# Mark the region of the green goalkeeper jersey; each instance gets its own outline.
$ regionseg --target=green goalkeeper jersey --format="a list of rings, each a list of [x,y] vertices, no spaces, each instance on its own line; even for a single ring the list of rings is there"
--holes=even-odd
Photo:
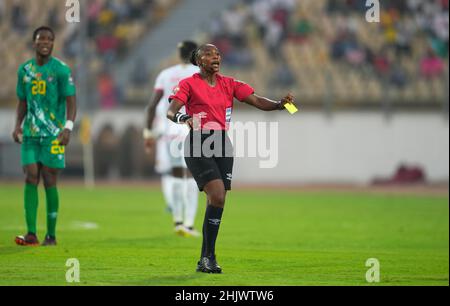
[[[20,66],[18,70],[17,97],[21,100],[27,102],[27,111],[23,127],[23,137],[56,137],[64,127],[66,119],[66,97],[74,96],[76,92],[70,68],[63,62],[57,58],[51,57],[47,63],[42,66],[38,66],[35,59],[31,59]]]

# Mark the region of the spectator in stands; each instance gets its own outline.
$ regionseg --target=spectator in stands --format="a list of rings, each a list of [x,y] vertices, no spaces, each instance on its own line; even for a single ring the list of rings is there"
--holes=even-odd
[[[282,3],[278,3],[273,7],[272,16],[272,21],[276,22],[280,27],[281,29],[281,35],[283,39],[287,37],[288,31],[289,20],[290,16],[290,12],[288,8],[288,6],[286,6]]]
[[[75,58],[77,54],[80,54],[80,43],[78,39],[79,29],[79,27],[74,23],[70,23],[72,24],[68,24],[64,31],[64,35],[63,36],[64,38],[63,51],[66,58]]]
[[[361,67],[366,61],[366,53],[365,48],[358,43],[355,39],[351,39],[348,43],[345,53],[345,58],[348,64],[349,64],[355,67]]]
[[[0,0],[0,25],[3,21],[3,17],[5,10],[5,0]]]
[[[281,59],[277,65],[273,78],[269,81],[268,86],[275,85],[275,87],[281,88],[282,89],[286,89],[291,88],[294,84],[296,80],[291,68],[290,68],[288,63],[287,62],[284,58],[281,58]]]
[[[278,22],[274,21],[270,21],[268,24],[264,41],[266,47],[269,53],[273,59],[277,59],[279,58],[281,49],[280,46],[282,43],[283,35],[283,31],[282,27]]]
[[[147,72],[148,71],[147,66],[147,61],[142,58],[141,58],[136,61],[133,74],[132,73],[131,80],[134,86],[148,86],[149,82],[149,76]]]
[[[326,58],[323,62],[330,65],[333,71],[339,71],[344,83],[348,83],[349,69],[375,82],[389,82],[397,86],[412,86],[410,92],[416,92],[416,78],[421,77],[446,82],[441,76],[448,63],[449,19],[448,0],[381,0],[382,22],[378,24],[366,25],[364,19],[366,0],[328,0],[320,4],[313,0],[239,0],[239,5],[231,7],[230,11],[217,13],[212,22],[203,28],[209,28],[211,40],[222,51],[224,63],[228,66],[249,66],[264,60],[264,56],[260,57],[253,46],[263,44],[271,59],[281,59],[285,52],[294,52],[298,46],[284,47],[286,35],[302,41],[309,35],[308,45],[304,46],[306,50],[314,50],[313,54],[301,60],[301,64],[316,64],[317,69],[322,69],[326,65],[317,65],[319,55],[328,50],[331,58]],[[157,16],[162,16],[160,7],[178,0],[89,0],[86,5],[88,17],[88,42],[84,50],[87,56],[86,66],[90,69],[89,91],[95,90],[98,85],[94,82],[101,68],[129,50],[139,36],[141,28],[152,29]],[[77,33],[70,29],[73,25],[63,22],[65,6],[48,1],[45,11],[39,9],[38,1],[14,0],[0,0],[0,29],[6,29],[6,40],[17,41],[19,47],[21,33],[40,16],[50,24],[58,24],[57,34],[65,42],[63,46],[64,57],[70,61],[80,54]],[[0,44],[0,52],[6,63],[6,73],[11,72],[15,58],[5,45]],[[1,101],[4,106],[14,90],[10,80],[0,84],[0,95],[7,97]],[[438,58],[426,56],[418,57],[427,43]],[[275,61],[270,76],[283,74],[282,64]],[[256,28],[259,35],[248,37],[250,32],[245,30]],[[379,52],[373,45],[387,45],[386,50]],[[17,46],[17,55],[24,51]],[[322,70],[317,74],[324,77]],[[372,66],[376,73],[371,73]]]
[[[131,16],[131,5],[129,2],[122,0],[118,0],[116,1],[112,1],[109,3],[111,9],[115,14],[117,18],[117,22],[120,24],[127,21]]]
[[[260,39],[264,39],[266,35],[267,26],[269,23],[271,19],[271,6],[269,2],[270,1],[254,1],[251,8],[253,18],[255,19],[257,27],[258,27],[258,32],[260,36]]]
[[[448,44],[449,38],[449,15],[448,0],[445,1],[447,1],[446,6],[446,8],[442,7],[444,8],[436,14],[434,18],[432,27],[433,27],[436,37],[445,42]]]
[[[442,75],[444,71],[445,65],[442,59],[440,58],[434,53],[432,49],[428,49],[427,53],[426,54],[422,59],[420,63],[420,68],[421,76],[427,80],[431,80],[441,76]]]
[[[394,64],[391,70],[390,80],[391,84],[397,87],[398,88],[404,88],[407,84],[408,78],[406,72],[401,65],[397,64]]]
[[[88,29],[89,37],[94,37],[96,32],[98,31],[98,25],[97,21],[100,14],[102,8],[102,4],[101,0],[94,0],[88,2],[87,14],[88,18]]]
[[[117,98],[118,94],[114,81],[110,74],[105,70],[99,75],[98,81],[98,90],[100,97],[100,104],[102,109],[110,109],[114,108],[118,106],[118,102]]]
[[[308,19],[306,15],[307,14],[303,15],[302,16],[296,24],[295,28],[294,29],[294,39],[297,40],[301,41],[307,38],[313,30],[313,26],[309,19]]]
[[[383,77],[384,76],[388,74],[390,70],[390,63],[387,52],[386,48],[384,48],[380,53],[374,57],[374,61],[373,63],[375,70],[379,76]]]
[[[59,29],[60,27],[59,15],[58,8],[55,6],[51,8],[48,13],[48,19],[47,24],[52,28]]]
[[[11,27],[16,31],[20,33],[22,33],[26,30],[28,25],[24,10],[20,1],[15,0],[12,7],[11,14]]]
[[[107,30],[103,30],[103,34],[100,34],[96,39],[97,49],[99,54],[103,56],[103,59],[107,62],[113,62],[116,57],[116,52],[119,46],[119,40],[112,34],[108,31]]]
[[[247,11],[241,5],[236,5],[225,11],[222,15],[222,19],[224,28],[226,34],[231,40],[235,44],[241,44],[244,39],[245,39],[245,35],[243,31],[242,31],[245,27],[246,21],[248,17]]]
[[[410,56],[412,47],[413,31],[415,31],[414,24],[409,20],[404,19],[404,22],[400,22],[397,26],[398,30],[396,37],[395,45],[397,53],[400,56]]]
[[[240,67],[250,67],[253,63],[253,55],[247,45],[248,38],[247,40],[246,34],[243,30],[249,18],[248,10],[240,4],[231,7],[220,15],[213,18],[210,23],[210,35],[212,36],[211,40],[222,52],[223,61],[229,66]]]

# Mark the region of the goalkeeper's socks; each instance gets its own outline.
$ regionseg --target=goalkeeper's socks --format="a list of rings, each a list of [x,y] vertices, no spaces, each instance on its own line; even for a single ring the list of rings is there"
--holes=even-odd
[[[56,187],[46,188],[47,213],[47,236],[54,237],[56,237],[56,226],[59,207],[59,198],[58,191]]]
[[[36,224],[37,222],[38,200],[38,186],[30,184],[26,184],[24,190],[24,204],[25,214],[27,229],[28,233],[35,235],[37,232],[37,228]]]
[[[214,258],[215,254],[215,246],[221,222],[223,212],[224,208],[219,208],[208,205],[206,209],[204,224],[204,231],[205,249],[204,256],[211,258]]]

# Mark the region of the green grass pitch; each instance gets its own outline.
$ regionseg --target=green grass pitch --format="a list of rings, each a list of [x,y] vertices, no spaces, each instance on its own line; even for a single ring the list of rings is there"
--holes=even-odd
[[[162,195],[157,188],[131,187],[100,187],[92,191],[62,184],[60,191],[61,202],[58,229],[59,246],[54,248],[27,248],[15,246],[13,242],[15,235],[24,233],[22,189],[19,185],[0,185],[0,285],[66,285],[66,259],[77,258],[80,263],[80,285],[175,285],[179,286],[230,285],[272,286],[277,285],[369,285],[366,281],[366,259],[376,258],[380,261],[381,285],[449,285],[449,204],[447,195],[439,196],[378,194],[359,192],[323,192],[264,190],[235,190],[229,194],[217,246],[218,260],[224,270],[223,275],[209,275],[194,273],[201,246],[201,238],[178,238],[173,232],[170,216],[165,212]],[[38,228],[40,240],[45,233],[45,197],[41,186]],[[205,199],[202,194],[196,226],[201,227]]]

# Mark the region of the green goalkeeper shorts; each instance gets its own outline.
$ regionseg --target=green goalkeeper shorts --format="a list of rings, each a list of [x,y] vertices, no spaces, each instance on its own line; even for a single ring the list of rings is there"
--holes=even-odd
[[[24,137],[23,142],[21,146],[21,160],[22,166],[26,166],[39,163],[49,168],[56,169],[61,169],[65,168],[65,147],[59,145],[58,140],[54,137],[32,138]]]

